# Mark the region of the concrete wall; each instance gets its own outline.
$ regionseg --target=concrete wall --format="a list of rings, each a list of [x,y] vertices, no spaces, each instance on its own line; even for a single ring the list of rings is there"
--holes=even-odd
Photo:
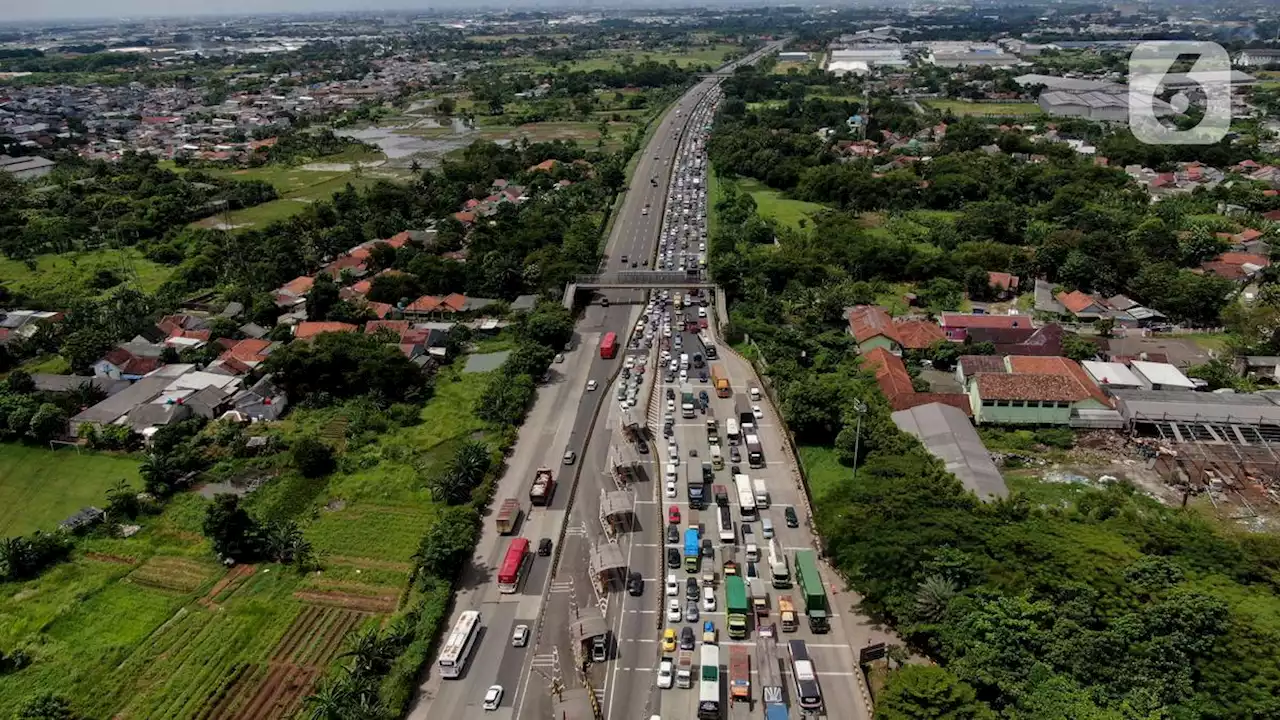
[[[860,354],[865,354],[876,348],[882,348],[894,354],[900,354],[901,350],[897,343],[890,339],[882,335],[878,335],[858,344],[858,349]]]

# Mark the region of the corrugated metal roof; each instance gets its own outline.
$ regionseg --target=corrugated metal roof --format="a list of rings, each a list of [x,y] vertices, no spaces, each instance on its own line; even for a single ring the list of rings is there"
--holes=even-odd
[[[945,463],[948,470],[954,474],[966,488],[985,501],[1009,496],[1008,488],[975,429],[963,412],[951,406],[938,403],[932,403],[892,413],[893,422],[902,430],[920,439],[925,448]]]

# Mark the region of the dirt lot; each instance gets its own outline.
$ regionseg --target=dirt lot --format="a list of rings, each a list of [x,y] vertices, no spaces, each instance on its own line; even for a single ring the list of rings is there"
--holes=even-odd
[[[1108,339],[1110,355],[1138,356],[1142,353],[1156,353],[1166,355],[1170,363],[1180,368],[1185,368],[1205,363],[1211,359],[1209,353],[1192,339],[1167,337],[1143,337],[1131,336]]]

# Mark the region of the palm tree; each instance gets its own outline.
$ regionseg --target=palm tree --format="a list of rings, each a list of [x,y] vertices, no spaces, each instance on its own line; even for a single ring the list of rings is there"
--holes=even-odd
[[[168,456],[152,453],[145,458],[138,469],[145,482],[146,490],[152,494],[165,495],[170,492],[179,476],[179,470]]]
[[[916,613],[920,618],[930,622],[938,622],[945,616],[949,603],[958,593],[957,587],[953,581],[940,575],[929,575],[918,587],[916,597]]]
[[[386,639],[382,637],[376,629],[371,628],[357,636],[351,648],[339,657],[352,657],[351,674],[358,677],[375,677],[385,671],[395,659],[395,653]]]
[[[491,460],[488,447],[484,443],[473,441],[469,441],[460,446],[455,453],[450,464],[450,471],[458,476],[469,485],[473,487],[480,482],[490,466]]]
[[[344,682],[330,678],[321,682],[313,693],[306,698],[307,714],[308,720],[344,720],[350,716],[348,709],[351,700],[350,693]]]

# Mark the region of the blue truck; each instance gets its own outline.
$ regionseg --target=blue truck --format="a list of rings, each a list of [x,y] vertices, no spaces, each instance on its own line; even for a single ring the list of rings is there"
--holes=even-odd
[[[700,540],[699,531],[695,528],[690,528],[685,531],[684,554],[685,570],[690,573],[695,573],[699,570],[700,550]]]

